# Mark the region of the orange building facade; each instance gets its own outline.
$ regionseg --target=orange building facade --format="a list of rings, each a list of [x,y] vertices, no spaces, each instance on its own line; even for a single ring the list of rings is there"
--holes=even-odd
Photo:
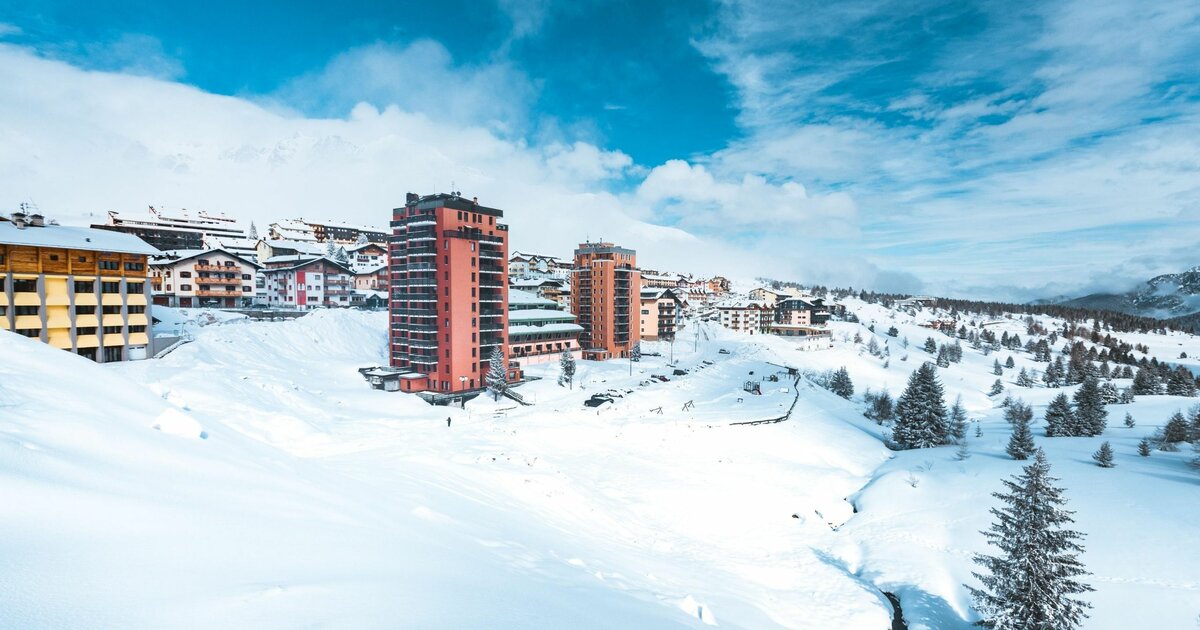
[[[613,243],[582,243],[574,252],[574,282],[571,297],[572,312],[577,316],[577,323],[584,328],[580,339],[584,359],[601,360],[619,357],[627,357],[640,340],[640,274],[636,267],[636,251],[611,244]]]
[[[390,366],[406,371],[400,382],[402,391],[454,393],[485,388],[492,352],[499,347],[508,367],[508,280],[507,276],[508,226],[499,222],[504,212],[448,193],[420,197],[409,192],[405,206],[394,210],[389,248],[390,270]],[[519,368],[506,368],[509,382],[520,379]]]

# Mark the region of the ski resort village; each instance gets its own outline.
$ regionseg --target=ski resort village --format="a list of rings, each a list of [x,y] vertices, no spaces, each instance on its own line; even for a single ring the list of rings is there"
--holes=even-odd
[[[1200,399],[1196,398],[1200,338],[1178,323],[1074,306],[1001,304],[795,284],[784,278],[732,279],[657,268],[654,252],[586,238],[564,256],[510,250],[505,211],[456,193],[408,196],[375,227],[294,218],[259,228],[223,215],[186,211],[115,212],[92,226],[65,226],[25,206],[0,222],[0,541],[0,625],[13,628],[116,627],[965,628],[982,621],[999,628],[1189,628],[1200,619],[1200,548],[1195,543],[1200,502]]]

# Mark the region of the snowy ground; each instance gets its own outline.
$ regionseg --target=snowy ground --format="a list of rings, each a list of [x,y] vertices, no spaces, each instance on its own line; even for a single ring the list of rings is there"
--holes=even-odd
[[[909,373],[929,357],[917,348],[931,332],[881,307],[854,303],[863,324],[836,323],[837,349],[800,353],[787,340],[707,328],[686,330],[674,347],[675,364],[691,373],[675,378],[667,344],[644,344],[663,355],[639,362],[580,363],[575,390],[557,387],[554,363],[528,370],[545,378],[520,388],[533,407],[479,399],[460,409],[430,407],[412,396],[369,390],[354,368],[384,362],[384,313],[318,312],[298,320],[196,327],[196,340],[160,360],[100,366],[13,335],[0,334],[0,354],[22,357],[0,366],[0,504],[23,506],[0,515],[0,627],[94,626],[597,627],[888,628],[893,610],[880,591],[898,593],[910,628],[967,628],[971,618],[964,590],[1000,480],[1021,466],[1002,453],[1009,428],[988,396],[993,360],[967,349],[963,363],[939,371],[951,397],[958,392],[984,434],[970,441],[972,458],[956,462],[953,447],[892,454],[879,441],[883,429],[861,416],[861,407],[801,381],[798,398],[790,380],[764,381],[762,397],[742,392],[743,382],[778,373],[782,364],[821,370],[846,365],[859,392],[866,386],[899,394]],[[1193,543],[1200,478],[1186,463],[1190,452],[1137,457],[1135,442],[1192,400],[1158,396],[1110,407],[1110,429],[1100,438],[1039,438],[1087,536],[1085,561],[1095,574],[1091,628],[1191,627],[1200,611],[1200,552]],[[888,368],[848,340],[874,319],[878,332],[897,325]],[[1100,470],[1089,457],[1104,438],[1114,442],[1118,467]],[[1039,419],[1054,390],[1019,391]],[[588,395],[611,389],[622,395],[611,406],[584,408]],[[733,425],[783,414],[796,399],[792,418],[780,424]],[[1120,425],[1126,409],[1139,420],[1134,430]],[[1018,353],[1009,383],[1028,357]]]

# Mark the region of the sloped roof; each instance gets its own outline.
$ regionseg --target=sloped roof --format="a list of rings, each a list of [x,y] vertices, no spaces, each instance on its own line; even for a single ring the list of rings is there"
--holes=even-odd
[[[47,225],[43,227],[28,227],[20,228],[10,221],[1,221],[0,226],[0,244],[113,252],[132,254],[156,255],[161,252],[136,236],[121,232],[73,226]]]
[[[211,248],[203,250],[170,250],[162,252],[157,256],[151,259],[151,264],[158,265],[172,265],[179,262],[215,253],[222,253],[245,263],[256,268],[261,268],[262,266],[251,260],[222,248]]]

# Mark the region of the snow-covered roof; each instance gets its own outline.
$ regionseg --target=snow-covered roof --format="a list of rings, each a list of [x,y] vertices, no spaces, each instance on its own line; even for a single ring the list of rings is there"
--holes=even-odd
[[[558,323],[556,324],[548,324],[540,326],[530,325],[509,325],[508,330],[510,336],[517,335],[555,333],[562,333],[583,332],[582,326],[571,323]]]
[[[323,253],[327,247],[314,241],[302,241],[287,239],[259,239],[266,243],[270,247],[284,249],[292,249],[303,252],[307,252],[316,254]]]
[[[349,245],[343,247],[349,252],[355,252],[369,247],[373,247],[381,249],[386,253],[386,248],[382,244],[371,242],[366,243]]]
[[[382,270],[386,268],[386,265],[380,264],[365,267],[357,268],[355,272],[356,275],[370,275],[375,274]]]
[[[224,254],[254,267],[260,267],[262,266],[245,257],[222,248],[211,248],[202,250],[169,250],[161,252],[161,255],[152,257],[149,263],[153,265],[166,266],[173,265],[179,262],[203,256],[217,253]]]
[[[558,306],[557,302],[544,298],[540,297],[533,293],[516,289],[510,288],[508,294],[508,305],[539,306]]]
[[[569,312],[554,309],[522,309],[518,310],[509,310],[509,322],[544,321],[550,320],[573,321],[577,318]]]
[[[293,256],[291,257],[273,257],[286,259],[290,258],[300,260],[299,264],[294,265],[287,267],[277,267],[264,269],[262,273],[277,273],[295,270],[306,267],[318,262],[323,261],[333,265],[350,274],[354,274],[353,270],[346,265],[335,260],[324,256],[318,257]]]
[[[0,243],[4,244],[111,252],[133,254],[156,255],[159,251],[136,236],[120,232],[84,227],[53,225],[20,228],[10,221],[2,221],[0,225]]]
[[[523,278],[510,281],[510,286],[517,287],[529,287],[534,288],[549,285],[557,286],[561,288],[564,284],[563,280],[551,278]]]
[[[264,264],[274,264],[290,262],[296,262],[314,260],[323,256],[316,254],[290,254],[288,255],[279,255],[270,257],[263,261]]]

